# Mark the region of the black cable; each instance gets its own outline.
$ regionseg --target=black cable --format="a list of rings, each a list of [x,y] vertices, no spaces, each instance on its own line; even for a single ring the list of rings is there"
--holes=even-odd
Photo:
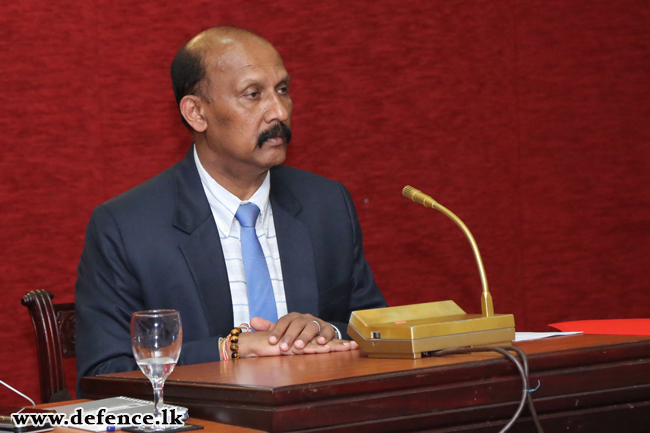
[[[438,356],[442,356],[452,354],[463,354],[477,352],[496,352],[502,355],[515,364],[520,374],[522,381],[522,396],[516,412],[510,420],[499,432],[500,433],[506,432],[518,418],[522,411],[527,399],[528,390],[525,372],[521,364],[512,354],[500,347],[475,348],[471,348],[448,349],[434,352],[433,355]]]
[[[522,380],[522,396],[518,407],[514,415],[499,433],[504,433],[514,424],[520,415],[527,401],[536,428],[539,433],[543,433],[543,429],[539,421],[531,396],[528,375],[528,363],[526,354],[519,348],[512,346],[500,347],[472,347],[452,349],[445,349],[436,351],[428,352],[428,356],[441,356],[453,354],[465,354],[479,352],[497,352],[515,364]],[[513,350],[521,359],[521,364],[515,356],[508,352]]]
[[[524,369],[526,376],[528,393],[527,397],[529,409],[532,418],[538,432],[543,433],[543,429],[539,420],[539,418],[533,403],[532,396],[532,391],[530,389],[528,363],[527,357],[524,351],[518,347],[512,346],[507,347],[503,347],[507,350],[515,351],[520,357],[524,365]]]

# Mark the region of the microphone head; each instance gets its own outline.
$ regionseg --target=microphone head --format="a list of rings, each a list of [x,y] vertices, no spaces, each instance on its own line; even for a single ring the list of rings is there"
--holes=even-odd
[[[402,192],[403,196],[410,199],[415,202],[431,208],[436,209],[436,203],[434,199],[429,196],[423,193],[419,190],[407,185],[403,188]]]
[[[414,195],[417,191],[418,193],[420,191],[414,188],[409,185],[408,185],[404,187],[402,191],[403,196],[412,200],[414,199]]]

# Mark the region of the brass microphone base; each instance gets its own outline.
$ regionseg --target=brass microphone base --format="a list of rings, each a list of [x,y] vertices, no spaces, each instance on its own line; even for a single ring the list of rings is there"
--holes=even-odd
[[[514,318],[513,314],[496,314],[488,316],[477,314],[467,314],[453,301],[436,302],[358,311],[353,312],[350,318],[348,329],[348,335],[359,344],[360,350],[367,353],[370,358],[420,358],[423,352],[462,347],[472,347],[502,345],[510,345],[515,337]]]

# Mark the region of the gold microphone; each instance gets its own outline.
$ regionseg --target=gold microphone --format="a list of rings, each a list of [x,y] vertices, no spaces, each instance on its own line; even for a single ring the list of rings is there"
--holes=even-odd
[[[402,192],[403,196],[412,200],[425,206],[439,211],[447,216],[459,226],[469,241],[471,245],[478,267],[482,285],[481,307],[483,316],[490,316],[494,314],[492,299],[488,287],[487,279],[478,247],[473,236],[465,224],[452,212],[445,207],[436,202],[433,198],[408,185],[403,188]]]
[[[514,317],[510,314],[495,314],[484,268],[477,244],[468,228],[456,215],[429,196],[410,186],[405,186],[402,192],[404,196],[427,207],[440,211],[456,223],[470,242],[478,267],[482,285],[481,306],[482,314],[466,314],[454,301],[445,301],[358,311],[352,313],[348,328],[348,333],[370,357],[385,358],[420,358],[423,352],[460,347],[477,346],[510,345],[515,338]]]
[[[402,192],[403,196],[423,205],[431,208],[436,209],[437,202],[429,196],[423,193],[419,190],[407,185],[403,188]]]

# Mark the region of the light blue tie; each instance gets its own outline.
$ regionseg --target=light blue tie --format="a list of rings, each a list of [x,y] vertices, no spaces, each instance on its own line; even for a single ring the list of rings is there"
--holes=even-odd
[[[242,254],[247,285],[250,317],[260,317],[276,323],[278,319],[276,305],[270,275],[263,251],[255,230],[255,224],[260,211],[257,205],[250,202],[239,206],[235,216],[241,226],[241,240]]]

